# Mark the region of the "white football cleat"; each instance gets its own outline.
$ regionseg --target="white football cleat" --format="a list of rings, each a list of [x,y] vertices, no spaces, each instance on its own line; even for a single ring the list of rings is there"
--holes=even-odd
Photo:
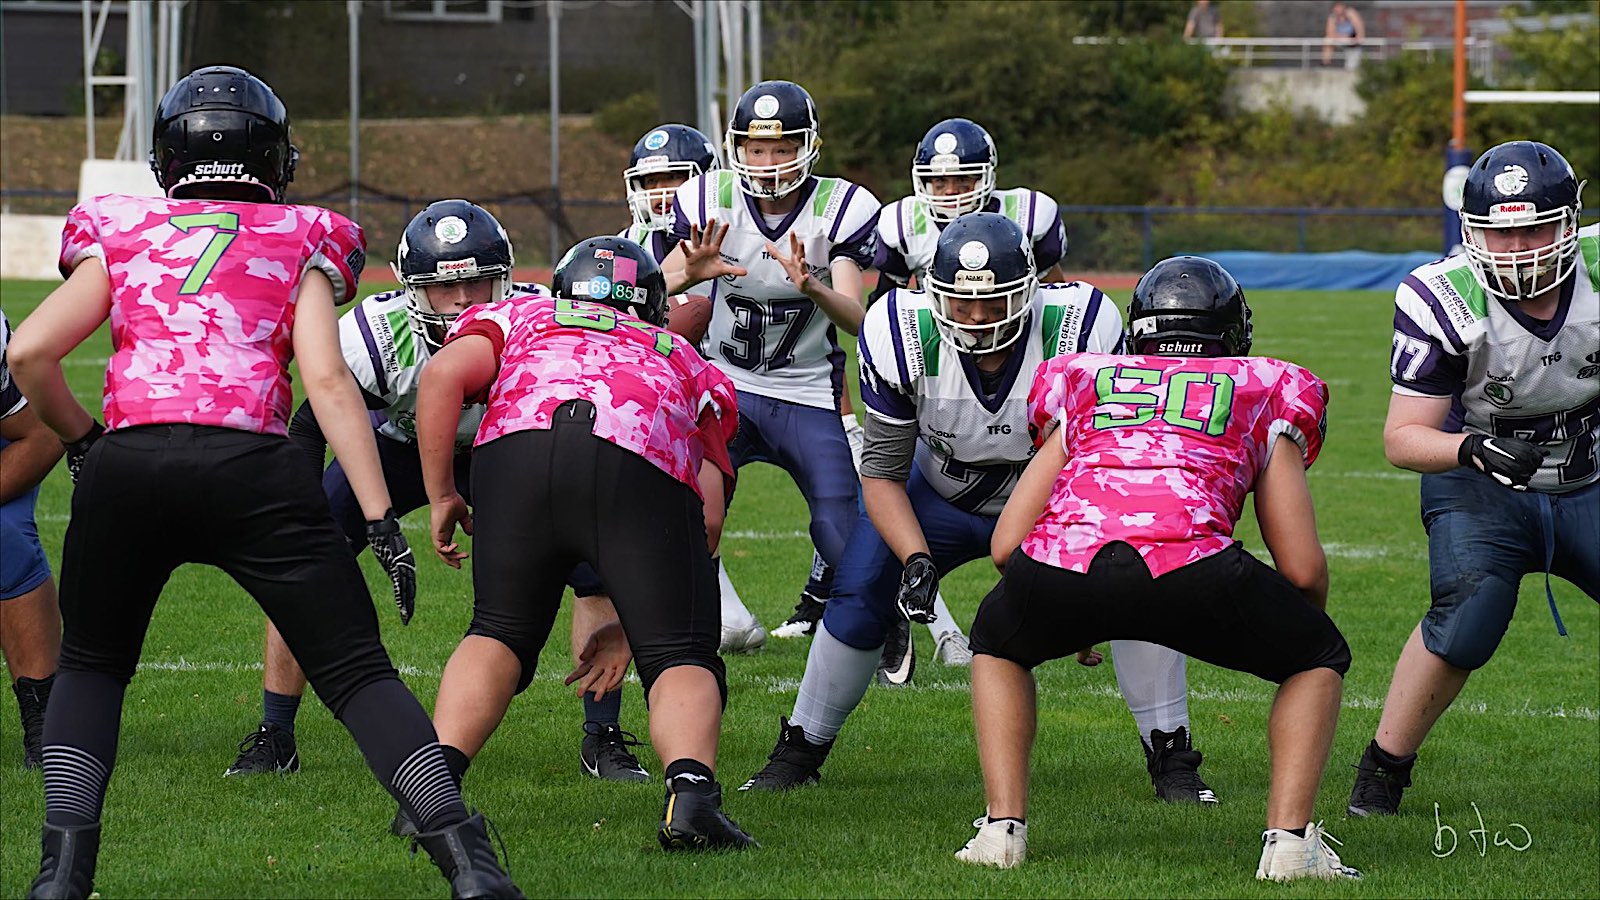
[[[1027,827],[1025,823],[1010,819],[990,820],[986,815],[974,820],[973,825],[979,829],[977,835],[960,850],[954,854],[958,860],[972,864],[992,866],[1000,868],[1015,868],[1025,860],[1027,845]]]
[[[1263,833],[1264,845],[1256,876],[1260,880],[1283,882],[1305,878],[1332,879],[1358,879],[1362,877],[1359,871],[1343,865],[1338,854],[1325,842],[1342,843],[1323,831],[1320,823],[1307,823],[1306,836],[1302,838],[1282,829],[1269,829]]]
[[[943,665],[951,667],[968,667],[972,665],[973,657],[968,637],[958,630],[948,630],[937,635],[935,659]]]
[[[752,618],[745,624],[731,627],[724,625],[721,629],[719,653],[724,655],[753,653],[763,647],[767,638],[767,632],[760,623]]]

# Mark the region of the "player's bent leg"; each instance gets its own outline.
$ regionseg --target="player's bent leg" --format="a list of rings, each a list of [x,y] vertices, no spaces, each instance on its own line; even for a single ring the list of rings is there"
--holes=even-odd
[[[39,580],[30,585],[27,579],[7,590],[23,589],[18,593],[0,592],[0,645],[13,680],[12,689],[18,704],[24,753],[23,766],[29,769],[38,769],[42,764],[42,747],[44,718],[56,676],[61,636],[61,623],[57,595],[47,567]],[[3,536],[9,541],[10,532]]]
[[[1593,539],[1600,531],[1600,481],[1567,494],[1550,495],[1555,544],[1551,572],[1569,580],[1593,600],[1600,602],[1600,543]]]
[[[649,775],[630,748],[642,745],[631,732],[621,730],[620,719],[622,690],[620,686],[597,699],[587,691],[580,697],[584,708],[583,736],[580,742],[580,767],[584,774],[604,780],[620,782],[641,782],[649,780]],[[576,595],[571,622],[572,659],[576,660],[582,648],[596,629],[617,618],[615,610],[592,568],[586,564],[580,564],[569,579]]]
[[[263,700],[263,717],[256,729],[241,741],[238,756],[224,773],[225,777],[258,774],[291,774],[299,771],[300,765],[294,727],[306,683],[304,674],[273,623],[268,620],[264,645]]]
[[[1111,641],[1113,666],[1121,692],[1134,719],[1157,798],[1167,803],[1212,805],[1218,802],[1216,794],[1198,773],[1204,755],[1194,749],[1187,704],[1186,656],[1148,641]]]
[[[751,653],[763,648],[768,634],[757,618],[746,606],[730,578],[720,555],[713,559],[717,567],[721,615],[721,637],[718,651],[724,654]]]

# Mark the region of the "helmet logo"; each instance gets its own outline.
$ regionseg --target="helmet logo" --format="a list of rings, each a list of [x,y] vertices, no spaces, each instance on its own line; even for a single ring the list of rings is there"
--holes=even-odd
[[[940,154],[949,154],[955,152],[957,145],[957,139],[955,135],[948,132],[940,133],[935,139],[934,144],[935,151]]]
[[[668,142],[669,138],[668,134],[663,130],[656,130],[647,135],[644,141],[644,145],[647,150],[657,150],[665,147]]]
[[[200,175],[212,175],[216,176],[229,175],[244,175],[244,164],[235,162],[210,162],[198,165],[193,169],[193,174]]]
[[[1503,195],[1513,195],[1520,194],[1525,188],[1529,181],[1529,176],[1527,171],[1519,165],[1507,165],[1504,170],[1495,176],[1493,180],[1496,190]]]
[[[436,223],[434,230],[435,236],[442,242],[448,244],[457,244],[466,237],[468,230],[466,223],[460,218],[456,216],[447,216]]]
[[[770,119],[778,113],[780,106],[778,99],[774,95],[766,94],[756,99],[753,105],[753,112],[758,118]]]
[[[436,261],[436,275],[458,275],[477,272],[478,267],[476,259],[470,257],[462,260],[442,261]]]
[[[983,242],[974,240],[968,242],[961,247],[958,253],[959,262],[966,270],[976,270],[981,268],[989,262],[989,249]]]

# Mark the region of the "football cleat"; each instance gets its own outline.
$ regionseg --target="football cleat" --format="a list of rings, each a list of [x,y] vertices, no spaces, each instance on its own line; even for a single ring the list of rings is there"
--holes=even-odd
[[[1198,774],[1197,770],[1203,760],[1202,754],[1192,749],[1191,738],[1186,727],[1180,726],[1172,733],[1152,729],[1149,746],[1144,747],[1147,764],[1158,799],[1168,803],[1213,805],[1219,802],[1215,794]]]
[[[1394,815],[1398,813],[1404,790],[1411,785],[1410,775],[1417,757],[1414,753],[1403,760],[1403,765],[1387,767],[1379,757],[1380,750],[1372,740],[1355,767],[1358,773],[1348,805],[1348,813],[1355,816]]]
[[[300,769],[294,733],[273,723],[264,722],[240,743],[240,753],[235,761],[225,772],[225,777],[256,774],[273,774],[296,773]]]
[[[935,659],[943,665],[951,667],[971,667],[973,657],[968,637],[957,630],[951,630],[942,633],[937,637]]]
[[[792,638],[813,635],[824,613],[826,601],[815,597],[809,593],[803,591],[793,613],[785,622],[770,632],[773,637],[782,638]]]
[[[746,625],[730,627],[726,625],[722,626],[719,653],[724,655],[755,652],[764,646],[767,636],[767,632],[760,623],[752,618]]]
[[[658,831],[658,839],[663,849],[670,851],[692,850],[739,849],[759,847],[759,843],[721,810],[721,787],[713,781],[708,789],[676,790],[677,782],[684,777],[701,778],[705,776],[681,775],[668,781],[662,817]]]
[[[426,851],[443,876],[450,882],[453,898],[506,898],[520,900],[525,897],[502,867],[488,836],[486,822],[481,813],[474,813],[470,818],[441,830],[414,835],[412,846]]]
[[[24,767],[28,769],[39,769],[42,765],[42,736],[45,712],[54,680],[54,674],[44,679],[20,677],[13,683],[13,689],[18,705],[22,728],[22,738],[24,746]]]
[[[397,805],[397,809],[389,827],[391,834],[401,837],[410,837],[418,834],[420,830],[414,821],[407,813],[404,808]]]
[[[590,776],[614,782],[647,782],[650,778],[648,771],[643,768],[636,757],[628,748],[642,745],[632,733],[623,731],[615,723],[605,724],[586,722],[583,727],[585,732],[580,751],[580,757],[584,772]]]
[[[1362,877],[1360,872],[1343,864],[1338,855],[1326,842],[1331,841],[1336,844],[1341,843],[1323,831],[1320,823],[1308,823],[1303,838],[1281,829],[1269,829],[1263,833],[1264,845],[1256,876],[1260,880],[1283,882],[1305,878],[1358,880]]]
[[[877,683],[888,686],[904,686],[910,684],[915,668],[915,648],[912,639],[910,621],[898,617],[888,632],[876,675]]]
[[[780,721],[780,735],[766,765],[742,785],[739,790],[781,791],[816,783],[821,779],[820,769],[835,742],[831,740],[819,744],[810,742],[799,725],[793,725],[784,716]]]
[[[46,823],[41,833],[42,849],[40,868],[27,896],[33,898],[78,898],[97,896],[93,890],[101,832],[101,822],[95,822],[77,826],[56,826]]]
[[[1008,868],[1019,866],[1026,859],[1027,839],[1027,823],[1012,819],[991,820],[986,814],[973,821],[973,826],[979,829],[977,835],[960,850],[954,854],[958,860],[972,864]]]

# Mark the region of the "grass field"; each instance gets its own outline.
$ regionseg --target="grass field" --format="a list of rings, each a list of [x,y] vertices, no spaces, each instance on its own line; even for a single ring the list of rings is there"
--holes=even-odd
[[[1387,466],[1379,441],[1387,394],[1390,299],[1378,293],[1255,293],[1257,351],[1309,365],[1332,386],[1328,445],[1310,477],[1333,573],[1329,608],[1355,652],[1336,743],[1317,809],[1363,883],[1263,885],[1253,880],[1267,789],[1265,731],[1271,686],[1246,676],[1191,662],[1191,713],[1207,779],[1223,800],[1219,809],[1168,808],[1154,801],[1134,731],[1110,670],[1059,662],[1039,670],[1041,711],[1028,864],[1012,873],[976,869],[952,860],[984,803],[968,704],[968,671],[933,664],[931,638],[919,627],[916,687],[871,690],[839,740],[819,786],[781,796],[732,793],[766,758],[804,667],[806,641],[772,641],[760,655],[729,659],[730,694],[719,766],[730,812],[765,845],[747,855],[665,856],[653,839],[662,787],[602,784],[579,775],[580,704],[559,681],[569,666],[564,614],[535,680],[467,776],[467,798],[498,822],[516,879],[530,896],[1236,896],[1473,897],[1600,896],[1600,610],[1567,582],[1553,582],[1571,637],[1557,637],[1537,578],[1526,579],[1520,611],[1492,664],[1474,677],[1423,750],[1403,816],[1381,821],[1344,820],[1352,765],[1373,733],[1398,649],[1427,605],[1426,547],[1417,512],[1417,477]],[[221,773],[259,717],[261,614],[219,571],[186,566],[171,581],[147,638],[141,672],[128,691],[118,769],[111,783],[97,883],[102,896],[443,897],[446,889],[424,856],[412,857],[385,831],[393,803],[369,776],[353,743],[320,704],[303,707],[298,732],[304,770],[294,777],[223,780]],[[745,599],[769,628],[786,617],[812,557],[801,498],[780,470],[757,465],[743,477],[723,543],[728,566]],[[469,620],[470,580],[427,555],[422,514],[406,519],[421,561],[418,615],[409,628],[399,626],[370,555],[362,563],[379,602],[385,641],[411,686],[430,707],[442,666]],[[0,896],[22,896],[36,867],[42,792],[39,774],[22,771],[15,701],[5,690],[0,708]],[[71,484],[59,466],[46,482],[39,506],[40,529],[53,561],[58,561]],[[964,624],[996,576],[985,562],[947,575],[943,591]],[[73,387],[96,410],[108,338],[101,333],[67,362]],[[12,324],[24,319],[50,285],[7,281],[0,288]],[[637,682],[627,686],[623,727],[647,733]],[[1456,829],[1454,853],[1436,856],[1437,821]],[[1475,841],[1476,805],[1488,836],[1483,853]],[[1252,523],[1239,536],[1259,550]],[[641,754],[659,780],[660,762]]]

